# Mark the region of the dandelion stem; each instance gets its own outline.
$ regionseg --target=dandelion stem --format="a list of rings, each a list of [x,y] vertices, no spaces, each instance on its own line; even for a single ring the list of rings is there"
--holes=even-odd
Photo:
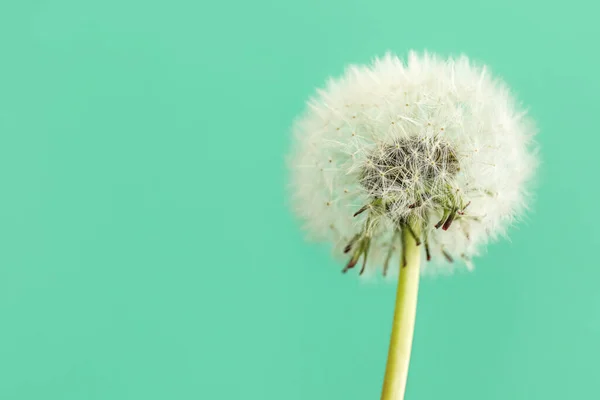
[[[382,391],[381,400],[403,400],[406,387],[415,321],[420,270],[420,249],[417,245],[415,238],[407,226],[402,229],[403,258],[406,265],[401,265],[397,290],[396,301],[385,376]],[[420,227],[413,225],[412,229],[418,236],[420,233]]]

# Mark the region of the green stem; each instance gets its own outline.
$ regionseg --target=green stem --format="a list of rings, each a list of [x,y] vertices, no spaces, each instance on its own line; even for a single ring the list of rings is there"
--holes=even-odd
[[[413,228],[403,227],[402,232],[403,253],[401,261],[394,316],[385,375],[382,391],[381,400],[403,400],[406,387],[415,321],[420,270],[420,250],[411,229],[416,235],[420,235],[420,227],[412,225]]]

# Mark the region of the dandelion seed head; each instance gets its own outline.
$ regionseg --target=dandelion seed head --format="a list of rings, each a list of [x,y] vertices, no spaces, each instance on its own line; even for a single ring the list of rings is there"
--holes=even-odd
[[[491,75],[486,67],[473,63],[465,56],[445,59],[432,54],[411,52],[406,63],[392,54],[376,59],[369,65],[348,67],[342,76],[329,81],[308,103],[307,110],[295,121],[290,183],[294,209],[312,239],[332,243],[334,254],[345,257],[348,247],[368,249],[368,271],[384,268],[386,262],[398,262],[399,253],[389,251],[398,247],[397,232],[399,225],[411,218],[420,221],[432,260],[424,266],[424,272],[438,272],[442,269],[450,270],[459,265],[472,269],[472,258],[478,255],[489,241],[505,234],[507,229],[525,211],[529,198],[529,186],[538,161],[531,146],[536,129],[503,82]],[[355,251],[350,262],[357,262]]]

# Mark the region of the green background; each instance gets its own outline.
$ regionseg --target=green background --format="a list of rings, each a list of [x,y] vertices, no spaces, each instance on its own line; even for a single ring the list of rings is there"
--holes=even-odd
[[[511,231],[511,240],[491,245],[473,273],[423,279],[407,400],[444,399],[599,399],[598,360],[600,354],[598,188],[600,61],[596,48],[600,33],[595,2],[495,1],[302,0],[208,1],[77,0],[1,1],[0,11],[0,400],[244,399],[379,399],[393,308],[394,285],[362,282],[353,274],[343,276],[325,246],[307,244],[286,204],[284,157],[290,145],[289,126],[316,86],[351,62],[365,62],[389,50],[405,55],[409,49],[427,49],[444,54],[466,53],[485,62],[514,88],[539,124],[542,159],[534,208],[525,222]]]

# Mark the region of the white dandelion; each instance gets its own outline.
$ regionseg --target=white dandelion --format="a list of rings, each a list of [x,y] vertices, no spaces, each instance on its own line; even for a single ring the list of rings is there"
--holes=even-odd
[[[444,59],[431,54],[410,52],[406,65],[391,53],[367,66],[350,66],[340,78],[332,79],[309,101],[307,110],[294,124],[294,145],[291,157],[291,187],[294,208],[312,239],[332,243],[335,256],[348,257],[344,272],[360,264],[360,274],[380,270],[383,274],[400,271],[399,290],[383,398],[402,398],[411,345],[419,273],[452,270],[457,264],[472,268],[472,258],[481,252],[485,244],[503,234],[526,208],[529,196],[528,187],[538,162],[531,145],[536,128],[502,81],[491,76],[485,66],[475,65],[466,56]],[[430,262],[420,267],[421,254]],[[390,265],[401,265],[397,270]]]

